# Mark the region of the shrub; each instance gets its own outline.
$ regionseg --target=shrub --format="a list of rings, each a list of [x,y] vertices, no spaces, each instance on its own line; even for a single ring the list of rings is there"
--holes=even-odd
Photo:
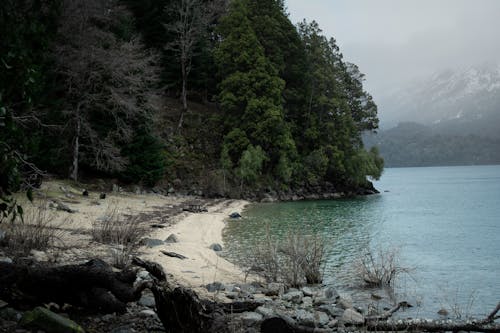
[[[371,250],[366,250],[363,256],[356,264],[356,271],[367,287],[382,287],[387,286],[392,287],[399,276],[403,274],[410,274],[411,269],[403,266],[400,264],[399,251],[398,249],[383,249],[379,248],[375,255]]]
[[[54,214],[47,208],[47,204],[45,201],[37,205],[26,205],[22,217],[19,217],[7,223],[2,223],[5,233],[5,241],[8,251],[16,255],[26,255],[32,250],[38,250],[42,251],[54,245],[56,242],[61,240],[62,232],[58,226],[53,224]]]

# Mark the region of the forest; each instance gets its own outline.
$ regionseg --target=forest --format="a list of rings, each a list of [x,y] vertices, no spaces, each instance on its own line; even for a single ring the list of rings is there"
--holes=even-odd
[[[310,187],[321,191],[325,185],[339,189],[353,189],[368,185],[367,177],[379,178],[383,168],[383,161],[376,148],[365,150],[361,137],[363,133],[377,130],[377,107],[371,96],[363,87],[364,77],[356,65],[345,60],[335,40],[324,36],[316,21],[293,24],[288,17],[284,0],[145,0],[5,0],[0,3],[0,179],[0,191],[3,212],[9,205],[9,193],[38,185],[42,176],[48,174],[79,181],[97,178],[113,178],[125,183],[149,186],[199,188],[209,195],[241,197],[263,190],[290,191]]]

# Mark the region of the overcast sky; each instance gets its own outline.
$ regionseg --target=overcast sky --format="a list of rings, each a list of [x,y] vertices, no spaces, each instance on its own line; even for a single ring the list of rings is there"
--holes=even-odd
[[[500,63],[500,0],[286,0],[290,19],[295,23],[305,18],[309,21],[316,20],[326,35],[336,39],[346,60],[358,65],[367,78],[365,85],[368,91],[372,93],[376,99],[403,84],[420,76],[426,76],[443,69],[459,67],[467,67],[487,62]]]

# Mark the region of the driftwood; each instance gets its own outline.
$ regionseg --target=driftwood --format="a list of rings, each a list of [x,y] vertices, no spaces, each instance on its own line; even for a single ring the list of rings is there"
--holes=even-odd
[[[44,303],[69,304],[102,313],[125,312],[127,302],[135,301],[139,299],[143,290],[148,287],[148,283],[142,283],[134,288],[133,284],[136,278],[136,272],[129,270],[114,272],[110,266],[100,259],[93,259],[84,264],[78,265],[52,266],[37,264],[30,265],[24,264],[0,263],[0,299],[3,299],[19,309],[27,309]]]

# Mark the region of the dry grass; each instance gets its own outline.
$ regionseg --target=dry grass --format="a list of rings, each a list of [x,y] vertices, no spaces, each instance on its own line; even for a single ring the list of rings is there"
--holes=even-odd
[[[110,251],[113,263],[117,268],[122,268],[128,265],[140,242],[146,231],[144,224],[140,221],[138,216],[133,216],[123,215],[119,213],[117,206],[113,204],[109,206],[103,219],[97,220],[93,222],[91,233],[94,240],[101,243],[106,244],[113,245]]]
[[[255,247],[253,255],[250,260],[250,270],[262,276],[269,282],[281,282],[293,287],[299,287],[305,284],[314,284],[322,282],[323,261],[325,253],[325,244],[322,238],[317,235],[304,235],[298,231],[289,231],[283,240],[279,241],[270,236],[269,226],[267,226],[264,242]]]
[[[32,250],[38,250],[43,251],[53,246],[58,242],[62,242],[62,232],[59,227],[69,221],[64,221],[55,226],[53,222],[55,216],[54,212],[49,209],[46,201],[42,201],[37,205],[29,203],[24,206],[23,218],[17,218],[12,222],[2,223],[1,227],[5,233],[4,243],[8,252],[16,256],[20,256],[28,254]]]
[[[355,269],[358,276],[362,279],[366,286],[371,287],[392,287],[399,276],[411,273],[411,269],[400,264],[399,249],[394,248],[386,249],[379,248],[375,253],[369,250],[367,250],[361,259],[356,264]]]

